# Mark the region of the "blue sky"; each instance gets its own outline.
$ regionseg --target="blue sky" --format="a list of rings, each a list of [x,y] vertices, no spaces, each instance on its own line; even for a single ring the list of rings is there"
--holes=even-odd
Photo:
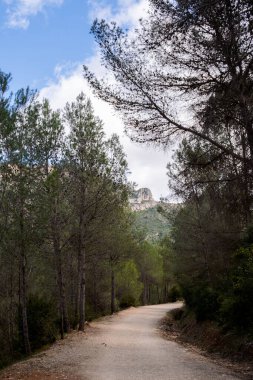
[[[1,43],[0,58],[0,69],[5,72],[10,72],[13,78],[12,85],[12,90],[28,86],[40,91],[42,97],[47,97],[54,108],[62,108],[67,101],[72,101],[82,90],[92,100],[96,114],[104,121],[104,128],[108,135],[114,132],[119,134],[126,153],[130,169],[132,173],[129,178],[141,187],[149,187],[157,200],[162,195],[168,195],[166,167],[170,154],[157,149],[133,143],[123,134],[123,124],[119,116],[114,114],[113,110],[104,103],[94,98],[90,89],[84,81],[82,74],[82,64],[86,64],[99,75],[103,70],[100,65],[99,54],[90,31],[92,20],[96,17],[115,21],[122,26],[127,26],[130,30],[138,25],[139,18],[145,16],[148,6],[148,0],[0,0],[0,37]]]
[[[28,14],[26,18],[29,24],[25,27],[8,25],[10,17],[10,12],[14,13],[18,3],[17,1],[8,5],[4,0],[0,0],[1,47],[1,69],[7,72],[11,72],[13,76],[13,84],[16,87],[22,87],[28,84],[39,89],[43,87],[46,83],[54,74],[54,70],[57,65],[73,62],[79,62],[92,54],[93,39],[89,32],[91,23],[91,19],[92,5],[84,0],[66,0],[58,4],[46,4],[37,14],[31,15]]]

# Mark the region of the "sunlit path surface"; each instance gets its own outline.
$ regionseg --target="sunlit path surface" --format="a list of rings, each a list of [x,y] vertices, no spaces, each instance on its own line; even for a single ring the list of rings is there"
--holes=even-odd
[[[168,341],[162,338],[157,331],[157,323],[165,314],[170,309],[176,306],[172,304],[167,304],[163,305],[149,306],[127,310],[114,317],[108,321],[95,324],[96,332],[91,339],[94,353],[82,363],[79,373],[89,380],[133,380],[142,379],[163,380],[167,379],[174,380],[198,380],[225,379],[230,380],[239,378],[229,373],[225,369],[210,362],[206,359],[194,353],[188,351],[174,342]]]
[[[217,380],[221,379],[230,380],[239,379],[238,375],[234,375],[226,369],[199,355],[188,350],[176,343],[163,338],[157,328],[159,322],[169,309],[177,308],[180,304],[163,304],[165,305],[148,306],[128,309],[112,316],[102,318],[88,325],[84,333],[73,332],[64,341],[59,341],[47,350],[37,354],[25,361],[17,363],[0,373],[0,379],[25,380],[151,380]]]

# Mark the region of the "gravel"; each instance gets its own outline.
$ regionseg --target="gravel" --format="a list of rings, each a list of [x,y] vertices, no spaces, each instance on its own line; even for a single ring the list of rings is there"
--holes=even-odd
[[[179,303],[175,304],[169,304],[131,308],[109,317],[102,318],[88,325],[84,333],[73,332],[65,340],[57,342],[48,350],[38,354],[27,360],[13,365],[0,373],[0,379],[25,380],[66,380],[192,380],[214,380],[218,379],[231,380],[239,379],[238,375],[234,374],[227,369],[214,363],[206,358],[174,342],[162,338],[158,328],[158,323],[167,312],[175,307],[179,307]]]

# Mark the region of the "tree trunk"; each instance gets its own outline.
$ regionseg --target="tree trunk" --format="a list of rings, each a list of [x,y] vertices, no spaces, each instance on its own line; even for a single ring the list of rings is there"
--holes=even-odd
[[[69,332],[70,328],[67,307],[66,303],[65,286],[63,275],[62,263],[62,259],[61,254],[62,254],[60,244],[59,229],[56,215],[55,215],[51,222],[52,234],[53,238],[53,242],[55,261],[57,276],[58,293],[60,310],[61,316],[61,337],[63,340],[64,332]]]
[[[14,288],[13,281],[14,283],[13,263],[11,259],[11,261],[10,276],[8,281],[10,285],[10,289],[7,290],[7,296],[10,301],[8,309],[8,333],[9,347],[11,355],[13,355],[14,349],[13,351],[14,333],[14,329],[15,331],[14,324],[15,319],[14,292]]]
[[[148,299],[148,304],[152,303],[151,302],[151,285],[149,285],[147,289]]]
[[[85,255],[84,238],[84,215],[83,210],[81,210],[79,222],[79,231],[78,252],[78,268],[79,290],[79,303],[78,307],[79,315],[79,331],[84,331],[85,323],[85,271],[86,259]]]
[[[157,300],[158,304],[162,303],[160,301],[160,296],[159,287],[160,286],[156,285],[157,295]]]
[[[244,197],[243,201],[244,205],[245,223],[248,224],[250,221],[251,217],[251,213],[250,209],[251,203],[249,191],[249,175],[248,164],[246,161],[246,146],[245,137],[243,133],[241,138],[242,142],[243,156],[245,158],[245,162],[243,164],[243,187]]]
[[[85,323],[85,311],[86,293],[85,284],[86,280],[85,276],[86,262],[85,241],[84,237],[85,231],[85,202],[87,193],[87,189],[85,183],[82,183],[81,196],[82,196],[79,217],[78,243],[78,263],[79,295],[79,303],[78,307],[79,315],[79,331],[84,331]]]
[[[79,277],[80,281],[79,286],[80,290],[79,301],[79,331],[84,331],[85,323],[85,250],[83,247],[80,251],[79,256]]]
[[[75,299],[76,297],[75,304],[75,323],[78,324],[79,322],[79,313],[80,295],[80,291],[81,275],[81,271],[80,267],[81,265],[80,260],[80,256],[78,253],[77,277],[76,292]],[[76,326],[75,327],[76,329]]]
[[[96,268],[93,262],[93,288],[92,301],[95,314],[97,314],[98,309],[97,296],[97,279]]]
[[[242,118],[245,128],[247,136],[247,140],[250,152],[251,158],[251,164],[252,166],[253,156],[253,134],[252,117],[251,113],[249,110],[250,107],[251,109],[251,103],[249,106],[243,101],[241,101],[240,105]]]
[[[165,280],[163,295],[163,301],[166,302],[168,301],[168,288],[167,283]]]
[[[26,290],[27,286],[26,279],[26,263],[25,244],[24,229],[23,210],[21,210],[20,215],[20,235],[21,239],[20,244],[20,302],[21,312],[22,326],[22,330],[24,346],[25,353],[29,355],[31,352],[30,342],[29,337],[29,333],[27,315],[27,294]]]
[[[70,329],[67,307],[66,303],[65,286],[63,278],[61,257],[59,256],[55,259],[57,259],[57,282],[58,286],[59,302],[61,315],[62,325],[61,337],[63,338],[63,332],[67,332],[68,333]],[[55,254],[59,254],[61,253],[56,251]]]
[[[147,305],[148,301],[148,296],[147,291],[148,291],[147,287],[147,283],[145,275],[144,274],[143,281],[143,286],[144,284],[143,293],[143,304],[146,305]]]
[[[111,268],[111,313],[112,315],[115,311],[115,276],[113,266]]]

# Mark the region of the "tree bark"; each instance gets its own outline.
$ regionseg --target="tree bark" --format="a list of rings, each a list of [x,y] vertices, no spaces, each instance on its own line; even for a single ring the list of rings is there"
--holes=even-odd
[[[12,262],[11,261],[10,276],[9,281],[8,281],[10,284],[10,288],[7,292],[7,296],[10,301],[8,309],[8,333],[9,347],[11,355],[13,355],[14,330],[14,322],[15,318],[14,305],[14,300],[13,281],[14,277],[13,268]]]
[[[143,286],[144,284],[143,293],[143,304],[146,305],[147,305],[148,301],[148,297],[147,290],[148,292],[147,285],[146,277],[144,274],[143,281]]]
[[[159,286],[157,285],[156,284],[157,296],[157,301],[159,305],[161,303],[160,298]]]
[[[79,331],[84,331],[85,323],[85,271],[86,259],[85,255],[84,238],[84,215],[82,210],[81,209],[79,224],[79,233],[78,254],[78,267],[79,289],[79,303],[78,307],[79,309]]]
[[[55,259],[55,263],[57,275],[58,294],[61,317],[61,337],[63,340],[64,332],[70,332],[70,325],[69,321],[66,301],[65,286],[63,275],[62,260],[62,254],[60,244],[59,227],[57,221],[57,216],[55,211],[52,221],[51,219],[51,225],[53,241],[54,253]]]
[[[248,164],[245,159],[245,161],[243,164],[243,175],[244,179],[242,185],[243,183],[244,200],[243,201],[244,207],[245,221],[247,225],[250,221],[251,217],[251,213],[250,209],[251,203],[249,189],[249,175]],[[244,134],[242,134],[241,141],[242,139],[242,144],[243,156],[246,157],[246,143]]]
[[[23,209],[21,209],[20,216],[20,235],[21,239],[20,244],[20,305],[21,309],[22,327],[22,331],[24,346],[24,350],[27,355],[31,354],[31,349],[29,337],[28,321],[27,316],[27,292],[26,269],[26,256],[25,247],[24,226],[23,213]]]
[[[85,323],[85,250],[83,247],[80,251],[79,256],[79,277],[80,281],[79,286],[80,290],[79,299],[79,331],[84,331]]]
[[[115,311],[115,276],[113,266],[111,268],[111,313],[112,315]]]
[[[93,262],[93,290],[92,301],[95,314],[97,314],[98,309],[97,296],[97,279],[96,268]]]

